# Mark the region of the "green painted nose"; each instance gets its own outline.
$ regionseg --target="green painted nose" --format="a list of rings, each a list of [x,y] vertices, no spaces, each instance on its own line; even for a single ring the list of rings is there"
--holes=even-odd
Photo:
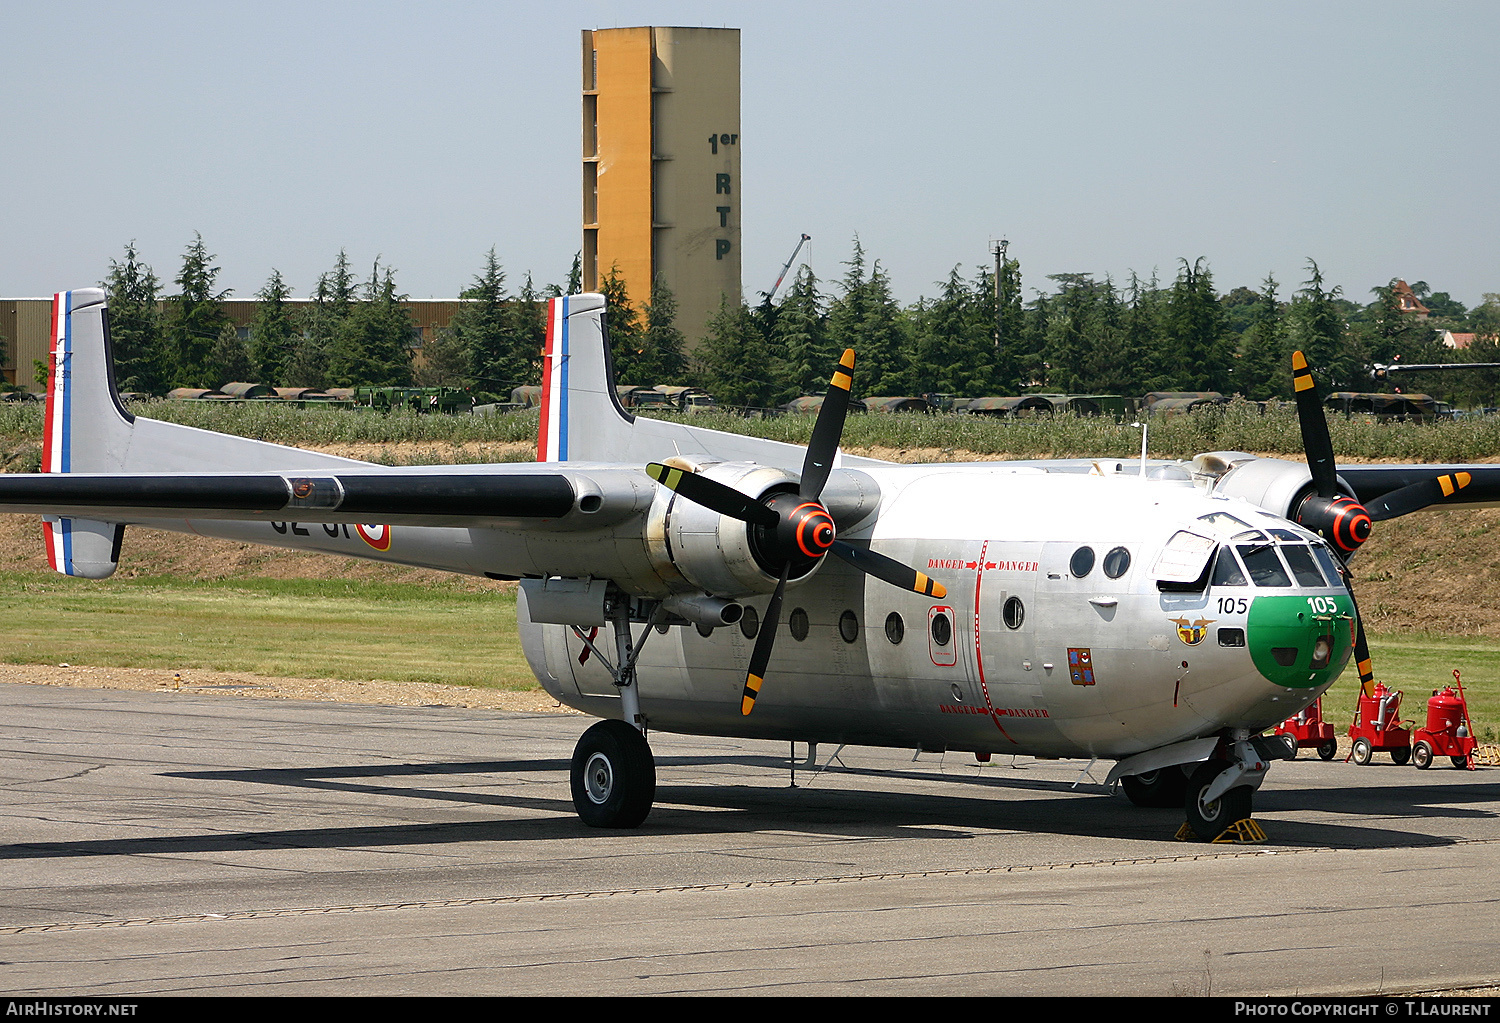
[[[1346,594],[1307,596],[1258,596],[1254,598],[1247,619],[1248,644],[1256,669],[1272,683],[1291,688],[1313,689],[1337,677],[1347,664],[1353,648],[1353,602]]]

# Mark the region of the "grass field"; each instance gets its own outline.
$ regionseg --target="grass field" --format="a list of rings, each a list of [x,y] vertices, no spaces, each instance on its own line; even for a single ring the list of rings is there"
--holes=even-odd
[[[371,581],[246,579],[199,581],[170,577],[119,578],[101,582],[9,572],[0,574],[0,611],[9,625],[0,633],[0,661],[121,667],[197,668],[303,678],[374,679],[524,689],[537,687],[519,646],[515,627],[516,603],[514,592],[463,592],[415,584]]]

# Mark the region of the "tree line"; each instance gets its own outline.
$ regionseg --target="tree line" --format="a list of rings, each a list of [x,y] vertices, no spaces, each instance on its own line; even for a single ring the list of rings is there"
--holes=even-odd
[[[1362,306],[1328,286],[1315,260],[1306,261],[1307,279],[1288,296],[1275,278],[1219,294],[1206,259],[1182,260],[1172,281],[1132,274],[1123,284],[1087,273],[1052,274],[1026,297],[1018,259],[966,273],[957,265],[931,296],[904,305],[894,296],[886,270],[855,240],[842,275],[828,286],[804,264],[780,298],[751,304],[726,298],[694,348],[676,325],[676,298],[659,278],[639,301],[615,268],[601,280],[617,379],[630,383],[681,383],[703,387],[728,406],[770,407],[826,388],[831,367],[845,346],[858,351],[856,386],[860,395],[948,394],[969,397],[1045,392],[1139,395],[1154,390],[1213,390],[1259,400],[1291,397],[1290,351],[1302,348],[1328,389],[1375,390],[1367,370],[1371,363],[1500,362],[1500,294],[1490,294],[1473,310],[1418,280],[1411,289],[1432,311],[1425,322],[1400,310],[1395,280],[1371,289],[1372,300]],[[356,273],[343,250],[301,303],[278,270],[256,294],[257,312],[244,339],[222,309],[215,258],[195,235],[169,295],[130,243],[102,282],[109,295],[112,340],[120,389],[160,394],[174,387],[214,387],[238,379],[283,386],[455,386],[503,397],[515,386],[539,381],[548,298],[580,291],[580,261],[576,255],[567,282],[538,288],[529,273],[513,294],[494,248],[458,296],[464,300],[450,324],[420,345],[393,270],[375,261],[367,277]],[[1419,379],[1420,388],[1462,404],[1496,405],[1500,371],[1468,371]],[[1477,334],[1471,348],[1457,353],[1439,342],[1441,329]]]

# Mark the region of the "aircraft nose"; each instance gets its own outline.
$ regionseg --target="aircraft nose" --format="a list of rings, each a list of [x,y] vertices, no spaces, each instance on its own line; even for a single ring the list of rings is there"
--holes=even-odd
[[[1346,665],[1353,650],[1354,609],[1352,600],[1346,594],[1258,596],[1253,600],[1247,620],[1247,641],[1254,664],[1263,677],[1275,684],[1291,688],[1309,689],[1318,687],[1336,678]]]

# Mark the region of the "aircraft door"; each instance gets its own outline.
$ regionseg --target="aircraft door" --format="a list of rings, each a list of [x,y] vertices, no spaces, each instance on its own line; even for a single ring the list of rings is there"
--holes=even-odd
[[[1042,544],[990,541],[984,545],[976,570],[976,597],[969,646],[973,659],[973,674],[989,707],[1007,731],[1013,728],[1007,719],[1041,720],[1042,673],[1036,657],[1037,630],[1042,626],[1034,607]]]

